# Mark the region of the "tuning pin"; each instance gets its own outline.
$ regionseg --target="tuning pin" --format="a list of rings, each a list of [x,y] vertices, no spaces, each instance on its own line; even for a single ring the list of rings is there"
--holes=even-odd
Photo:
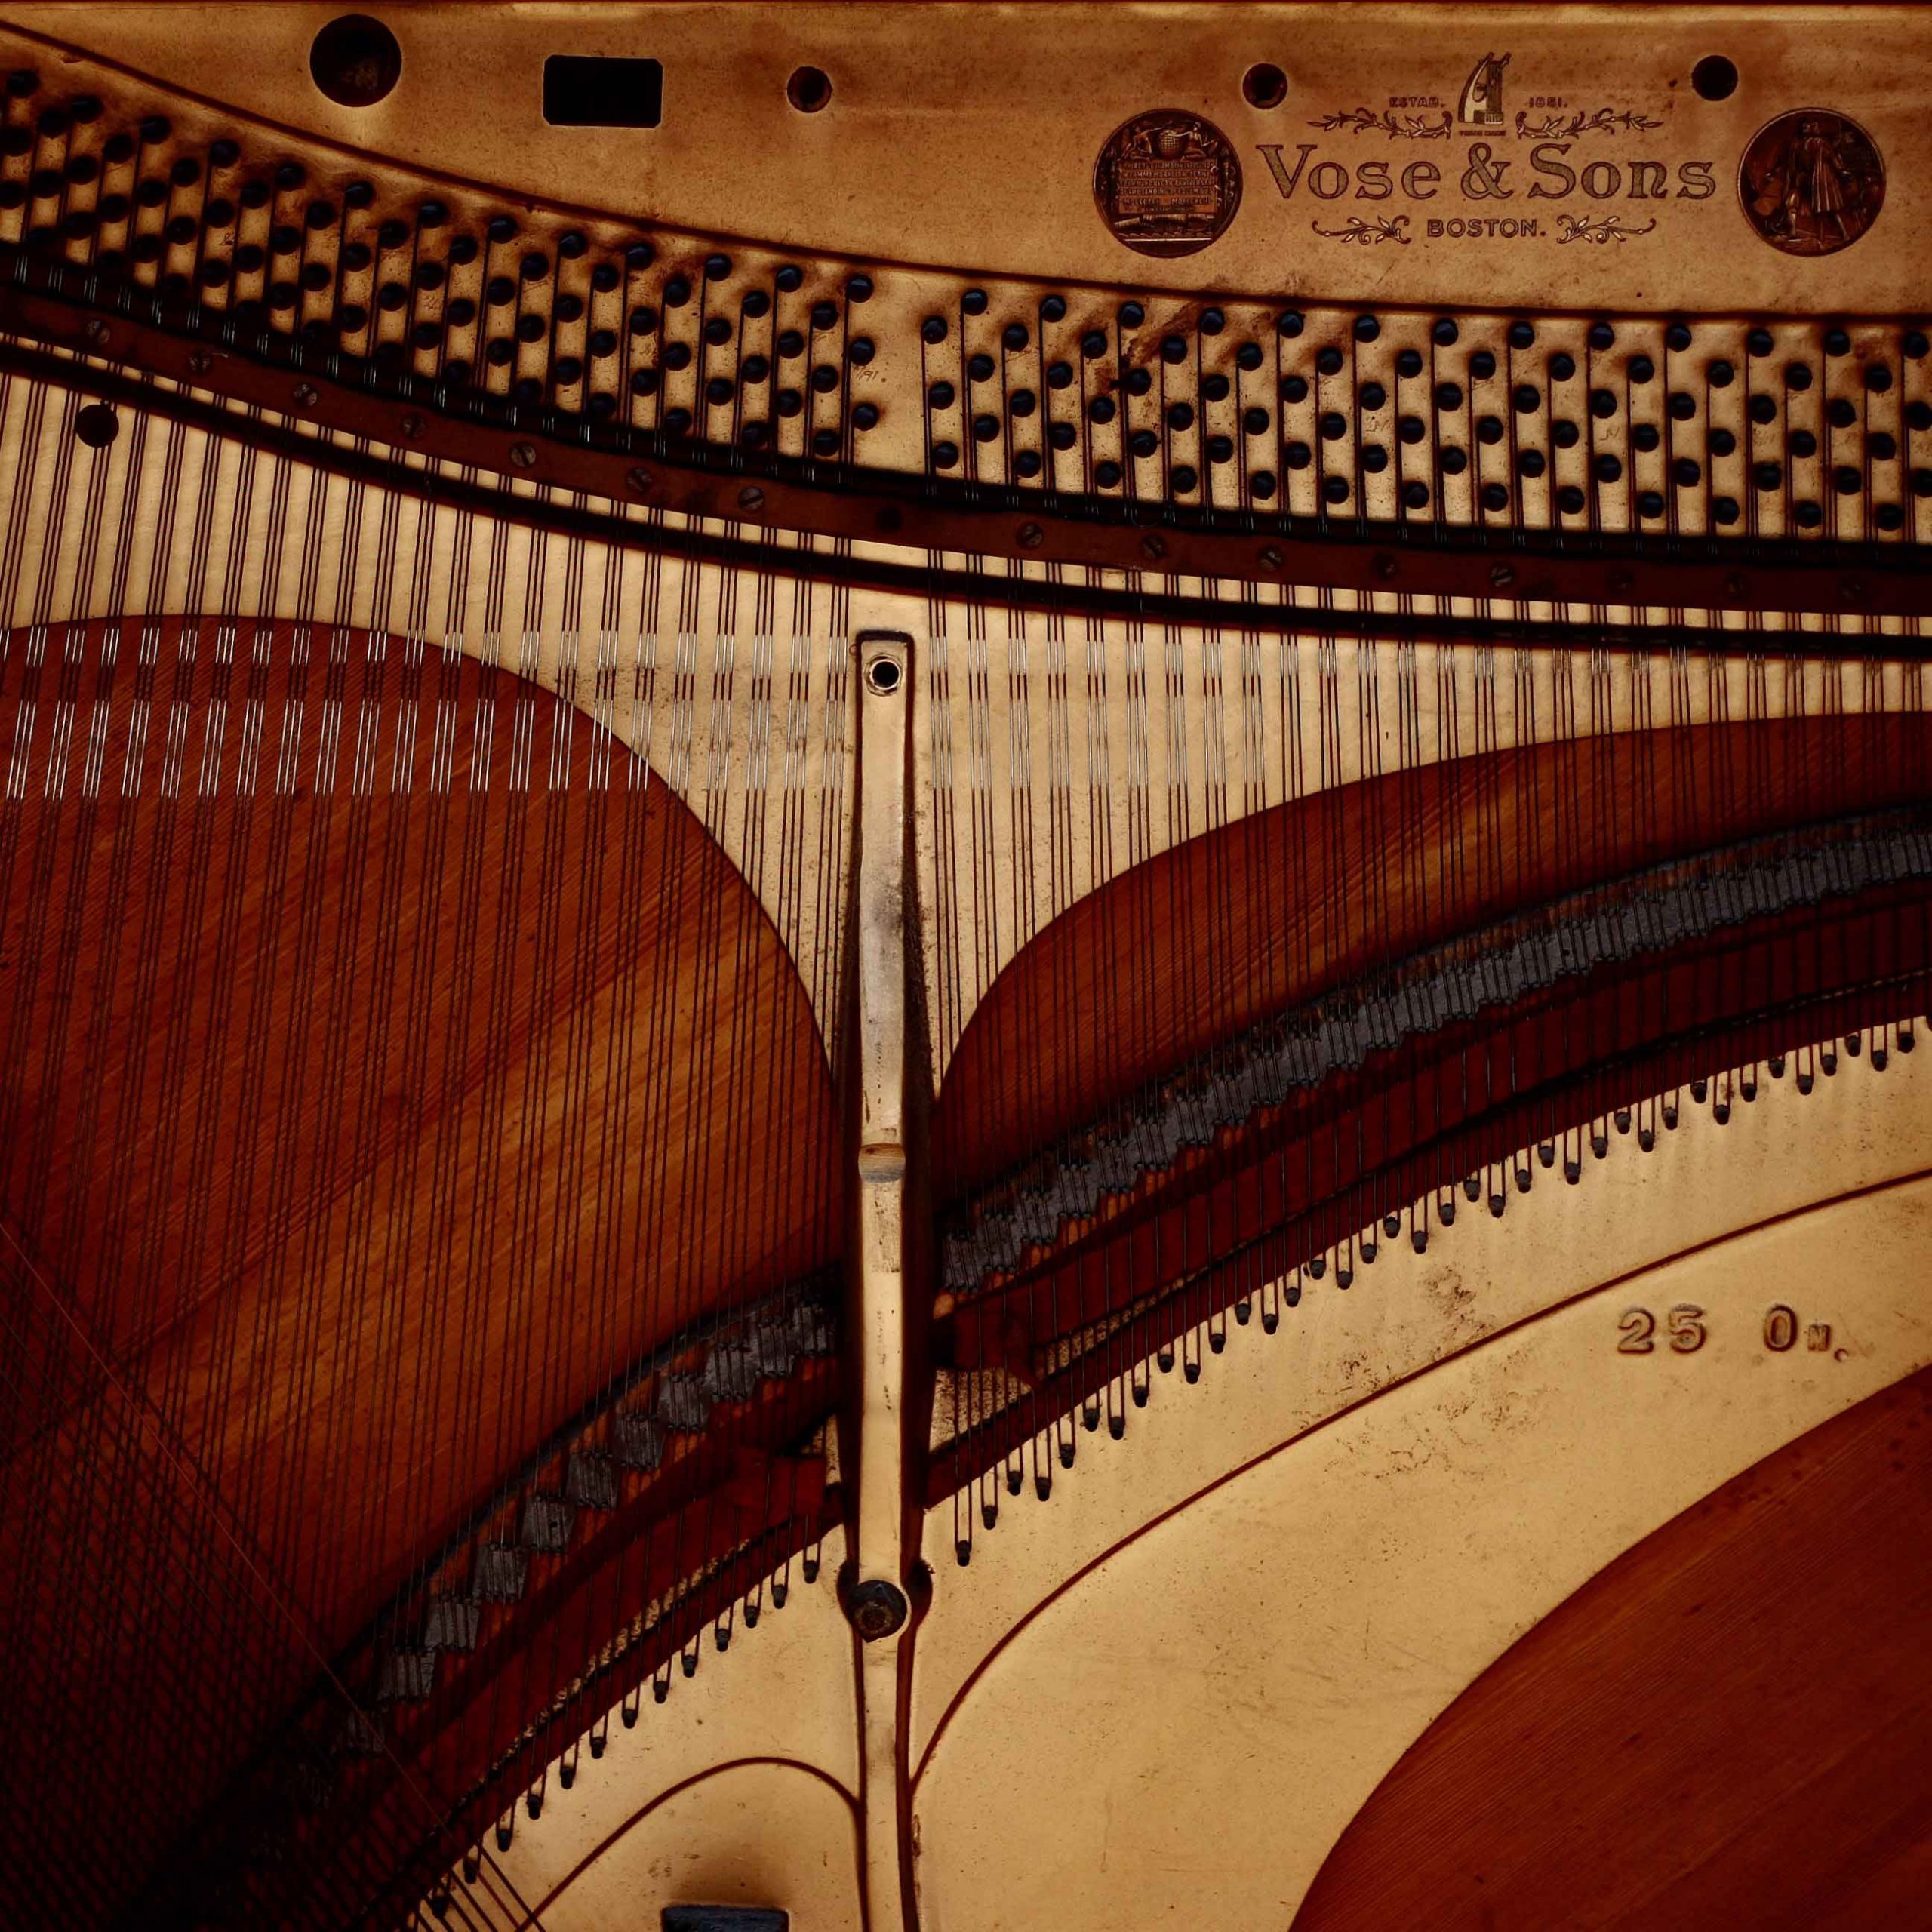
[[[1145,1407],[1149,1401],[1149,1383],[1137,1380],[1130,1383],[1130,1394],[1135,1407]]]
[[[1546,1140],[1538,1146],[1537,1155],[1541,1164],[1546,1171],[1553,1168],[1556,1158],[1556,1148],[1553,1141]]]
[[[1533,1179],[1533,1170],[1528,1164],[1524,1164],[1516,1168],[1515,1177],[1518,1193],[1527,1195],[1531,1191]]]
[[[1112,1439],[1118,1441],[1123,1438],[1125,1432],[1126,1420],[1124,1414],[1109,1413],[1108,1418],[1109,1432]]]
[[[998,1506],[996,1500],[983,1499],[981,1508],[981,1518],[983,1528],[989,1531],[997,1527]]]
[[[1017,1464],[1009,1467],[1006,1472],[1006,1483],[1008,1493],[1017,1497],[1021,1493],[1024,1482],[1023,1470]]]
[[[781,1610],[786,1606],[789,1596],[789,1584],[782,1578],[773,1581],[771,1590],[772,1605],[774,1610]]]
[[[1156,1365],[1162,1374],[1171,1373],[1174,1365],[1175,1356],[1171,1346],[1167,1346],[1157,1352],[1155,1358]]]
[[[1082,1411],[1083,1426],[1091,1432],[1098,1429],[1100,1417],[1100,1411],[1098,1404],[1092,1404],[1087,1406]]]
[[[1036,1470],[1035,1478],[1035,1494],[1038,1499],[1043,1502],[1049,1499],[1051,1488],[1051,1478],[1050,1472],[1044,1470]]]
[[[1253,1297],[1244,1298],[1234,1304],[1234,1317],[1238,1324],[1245,1326],[1249,1324],[1253,1313]]]
[[[970,1564],[972,1552],[972,1545],[970,1539],[962,1537],[955,1541],[955,1558],[958,1566],[962,1568]]]
[[[1075,1454],[1075,1444],[1073,1438],[1070,1435],[1059,1444],[1059,1457],[1062,1468],[1070,1469],[1074,1466]]]

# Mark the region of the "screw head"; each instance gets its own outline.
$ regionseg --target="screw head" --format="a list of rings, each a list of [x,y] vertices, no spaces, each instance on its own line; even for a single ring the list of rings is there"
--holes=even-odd
[[[1506,563],[1499,561],[1491,566],[1489,574],[1489,580],[1492,586],[1500,589],[1506,588],[1515,583],[1516,574],[1514,567]]]
[[[748,511],[756,511],[763,506],[765,499],[762,489],[755,485],[747,485],[739,491],[737,499],[739,506]]]
[[[649,495],[656,487],[657,480],[653,474],[641,465],[631,467],[627,472],[625,480],[627,486],[631,491],[639,496]]]
[[[203,349],[196,349],[189,352],[186,358],[186,366],[190,372],[198,375],[207,374],[214,366],[214,357],[211,352]]]
[[[1158,533],[1150,533],[1143,537],[1140,547],[1144,555],[1150,560],[1157,560],[1166,554],[1168,548],[1165,540]]]
[[[110,331],[104,318],[97,316],[88,318],[83,325],[83,334],[90,344],[97,348],[105,346]]]
[[[890,1582],[875,1580],[859,1583],[850,1592],[846,1606],[849,1620],[863,1641],[875,1641],[895,1633],[906,1622],[909,1607],[903,1593]]]
[[[518,469],[528,469],[534,467],[537,460],[537,451],[534,445],[528,441],[518,441],[511,446],[509,454],[512,463]]]
[[[399,425],[401,434],[407,440],[414,441],[420,439],[424,432],[426,424],[424,418],[419,414],[411,412],[403,415]]]
[[[1038,522],[1029,521],[1020,525],[1017,533],[1017,541],[1022,547],[1029,549],[1038,547],[1043,542],[1044,532],[1042,528]]]
[[[1278,570],[1282,568],[1285,561],[1284,552],[1278,546],[1271,544],[1263,547],[1260,554],[1260,560],[1263,566],[1272,570]]]
[[[1398,575],[1399,568],[1396,558],[1386,553],[1377,553],[1373,560],[1373,573],[1380,580],[1391,581]]]
[[[304,408],[312,407],[318,399],[318,392],[313,385],[306,382],[297,383],[292,392],[292,401],[297,407]]]

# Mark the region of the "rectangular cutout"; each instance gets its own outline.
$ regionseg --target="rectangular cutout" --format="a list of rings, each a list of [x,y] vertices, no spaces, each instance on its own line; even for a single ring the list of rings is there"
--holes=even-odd
[[[552,125],[611,128],[654,128],[661,124],[663,68],[656,59],[558,54],[546,58],[543,70],[543,112],[545,121]]]
[[[789,1914],[782,1909],[740,1906],[674,1905],[663,1908],[661,1916],[663,1932],[788,1932]]]

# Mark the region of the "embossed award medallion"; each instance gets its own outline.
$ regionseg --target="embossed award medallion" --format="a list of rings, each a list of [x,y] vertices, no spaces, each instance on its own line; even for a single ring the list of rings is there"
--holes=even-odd
[[[1217,238],[1231,223],[1239,203],[1242,185],[1239,162],[1232,146],[1220,130],[1201,115],[1162,109],[1139,115],[1118,128],[1102,150],[1095,168],[1094,193],[1101,215],[1116,237],[1134,249],[1151,256],[1176,257],[1196,252]]]
[[[1865,130],[1844,115],[1826,109],[1806,109],[1782,115],[1759,131],[1746,149],[1740,168],[1739,189],[1746,215],[1761,238],[1783,251],[1801,257],[1833,254],[1859,240],[1878,217],[1885,195],[1885,170],[1875,143]]]

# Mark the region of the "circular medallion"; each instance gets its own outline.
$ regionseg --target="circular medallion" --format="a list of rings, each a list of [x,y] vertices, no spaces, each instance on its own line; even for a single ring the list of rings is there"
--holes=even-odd
[[[1218,128],[1199,115],[1176,110],[1156,110],[1137,115],[1116,129],[1102,149],[1094,170],[1094,194],[1101,216],[1117,238],[1140,253],[1164,257],[1183,256],[1204,248],[1223,234],[1237,211],[1241,191],[1241,170],[1234,148]]]
[[[1761,129],[1747,146],[1740,168],[1739,190],[1746,215],[1761,238],[1785,253],[1807,257],[1832,254],[1857,241],[1877,219],[1884,195],[1884,169],[1876,144],[1864,130],[1844,115],[1824,109],[1805,109],[1781,115]]]

